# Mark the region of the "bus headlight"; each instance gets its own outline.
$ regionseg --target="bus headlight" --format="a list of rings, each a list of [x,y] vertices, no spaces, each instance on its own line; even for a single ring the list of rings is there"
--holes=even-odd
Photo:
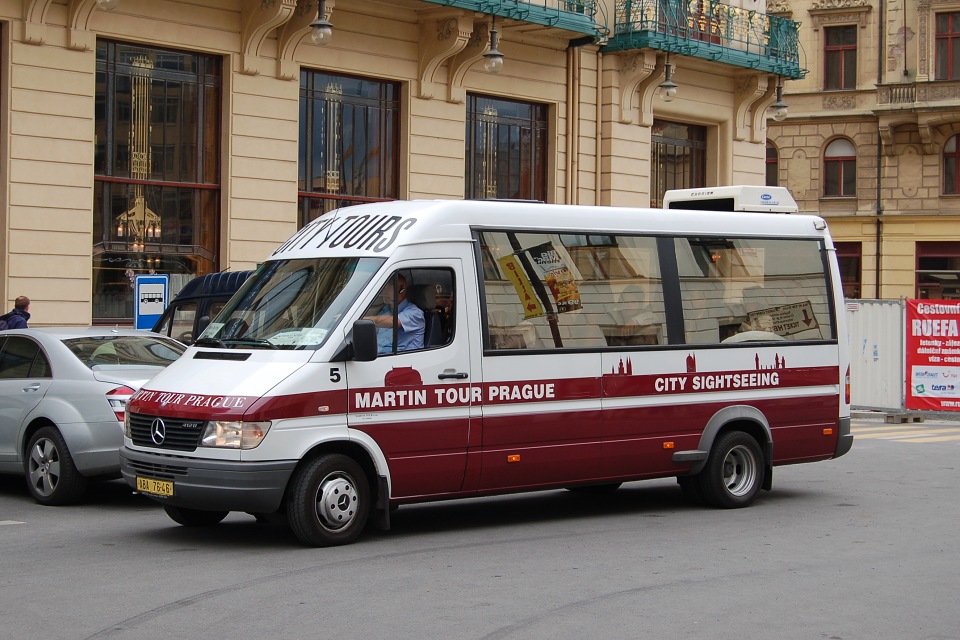
[[[201,440],[201,446],[240,449],[253,449],[259,445],[269,430],[271,423],[267,422],[212,421],[207,421]]]

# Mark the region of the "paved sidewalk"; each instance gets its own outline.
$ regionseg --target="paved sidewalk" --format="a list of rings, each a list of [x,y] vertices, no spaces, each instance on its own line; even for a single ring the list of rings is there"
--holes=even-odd
[[[960,424],[960,412],[953,413],[947,412],[925,412],[909,411],[903,412],[887,411],[853,410],[851,416],[853,422],[865,421],[892,424]]]

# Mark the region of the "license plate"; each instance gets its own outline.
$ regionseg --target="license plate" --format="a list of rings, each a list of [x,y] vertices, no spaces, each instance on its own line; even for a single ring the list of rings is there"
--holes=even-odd
[[[174,483],[170,481],[165,481],[141,477],[136,477],[137,490],[143,493],[162,496],[172,496],[174,492]]]

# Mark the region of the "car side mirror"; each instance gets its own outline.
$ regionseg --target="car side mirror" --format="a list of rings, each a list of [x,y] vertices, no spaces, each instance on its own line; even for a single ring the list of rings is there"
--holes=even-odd
[[[369,362],[375,360],[378,354],[377,335],[377,329],[375,323],[370,320],[358,319],[353,324],[350,341],[352,342],[353,352],[353,360],[363,362]]]
[[[197,328],[196,335],[201,335],[205,329],[210,325],[211,319],[209,315],[205,315],[200,317],[197,323]]]

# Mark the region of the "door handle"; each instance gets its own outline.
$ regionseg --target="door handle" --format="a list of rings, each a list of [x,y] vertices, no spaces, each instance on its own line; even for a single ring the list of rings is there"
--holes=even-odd
[[[27,386],[22,389],[25,392],[33,392],[38,391],[41,387],[42,386],[38,383],[34,384],[32,384]]]
[[[447,379],[464,379],[468,378],[468,374],[465,372],[456,372],[452,369],[448,369],[438,375],[438,379],[444,380]]]

